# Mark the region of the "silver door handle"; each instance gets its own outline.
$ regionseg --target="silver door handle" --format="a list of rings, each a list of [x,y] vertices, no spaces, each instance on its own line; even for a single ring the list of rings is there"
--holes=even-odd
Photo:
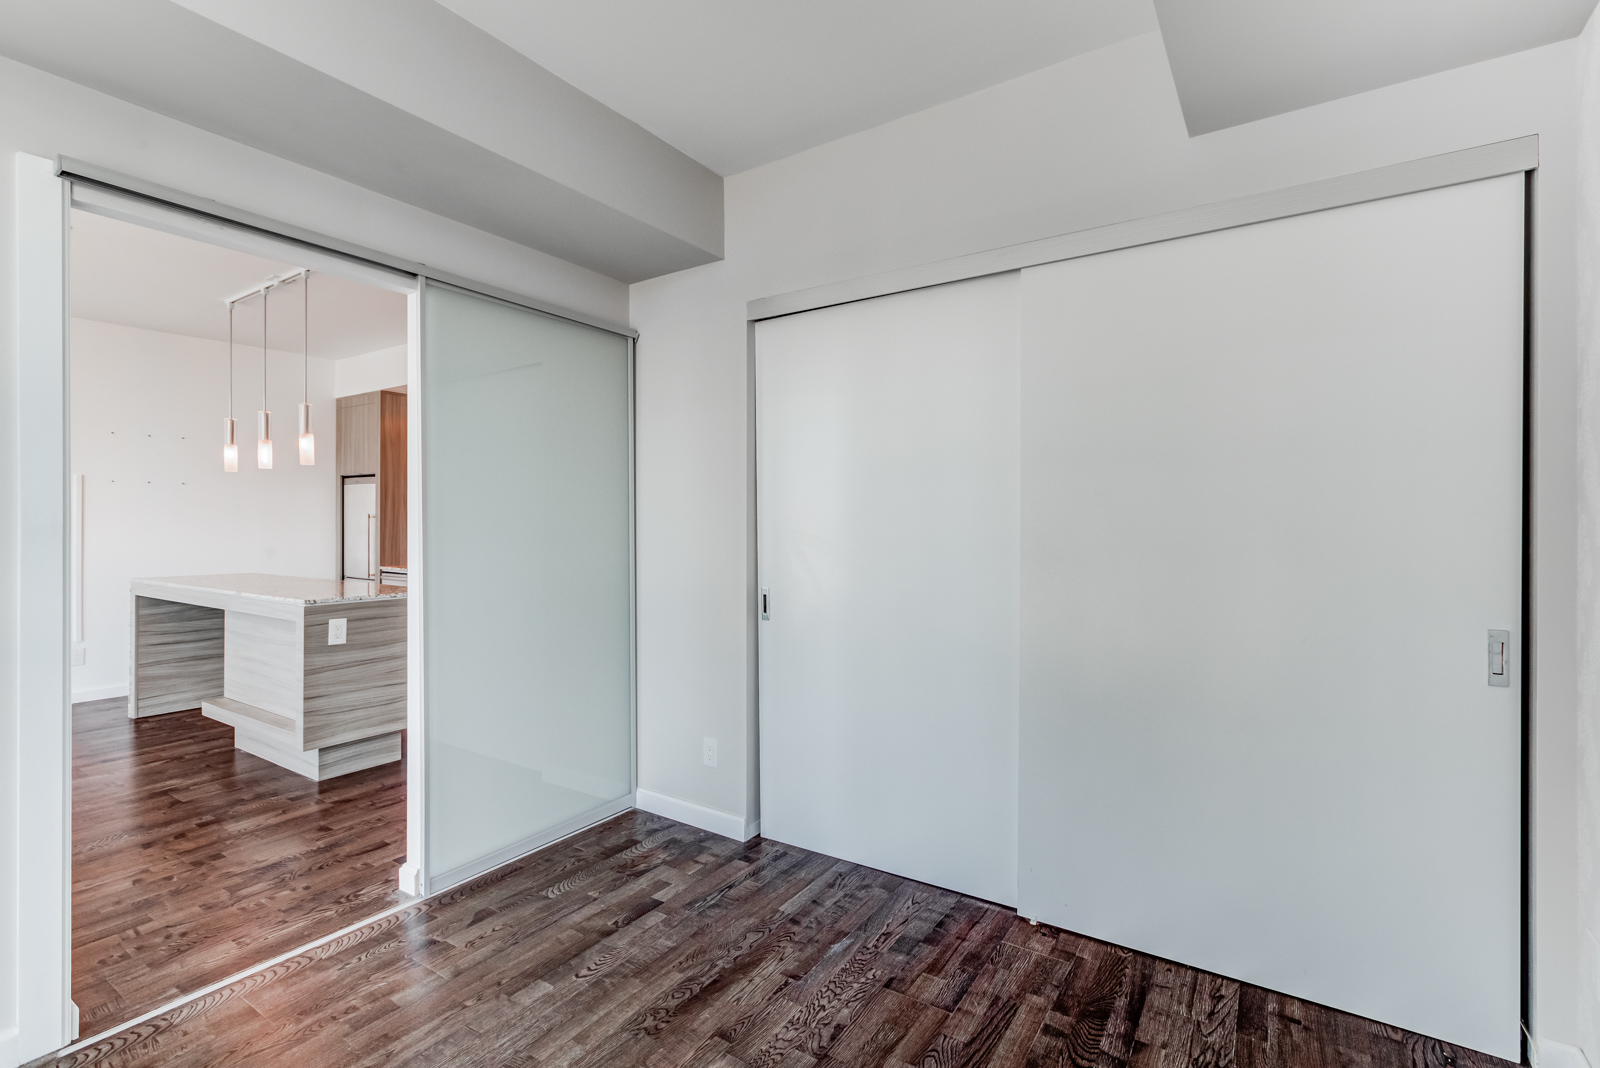
[[[367,514],[367,538],[369,549],[369,580],[376,580],[378,576],[378,565],[377,561],[378,545],[374,526],[376,518],[373,514]]]
[[[1509,630],[1488,630],[1488,685],[1499,687],[1510,687],[1509,667]]]

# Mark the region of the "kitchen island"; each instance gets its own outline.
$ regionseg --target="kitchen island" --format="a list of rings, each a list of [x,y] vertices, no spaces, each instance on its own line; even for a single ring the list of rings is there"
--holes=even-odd
[[[401,759],[401,732],[406,722],[406,589],[365,580],[306,579],[258,573],[135,579],[131,585],[132,615],[129,716],[138,718],[200,707],[206,716],[235,728],[235,747],[319,781]]]

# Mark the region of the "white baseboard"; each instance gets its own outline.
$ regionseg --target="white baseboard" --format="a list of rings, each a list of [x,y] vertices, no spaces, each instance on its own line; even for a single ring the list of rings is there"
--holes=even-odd
[[[24,1062],[20,1052],[17,1048],[17,1042],[19,1029],[15,1026],[0,1030],[0,1068],[11,1068]]]
[[[636,808],[688,824],[742,842],[756,837],[760,831],[760,820],[747,820],[743,817],[641,788],[636,791]]]
[[[121,697],[126,698],[129,693],[129,685],[125,682],[108,686],[72,691],[71,696],[72,704]]]
[[[1540,1040],[1537,1045],[1536,1068],[1591,1068],[1587,1058],[1579,1047],[1549,1040]]]

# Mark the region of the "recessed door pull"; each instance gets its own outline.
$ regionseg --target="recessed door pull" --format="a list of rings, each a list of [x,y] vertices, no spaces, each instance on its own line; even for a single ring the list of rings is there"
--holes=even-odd
[[[769,588],[764,587],[760,589],[760,603],[759,608],[761,620],[770,621],[769,602]]]
[[[1509,653],[1509,630],[1488,630],[1488,684],[1492,686],[1509,687],[1508,657]]]

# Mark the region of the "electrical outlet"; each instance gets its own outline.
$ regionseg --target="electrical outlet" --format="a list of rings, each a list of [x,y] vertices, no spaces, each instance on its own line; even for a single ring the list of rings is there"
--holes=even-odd
[[[86,648],[82,646],[74,646],[71,651],[71,666],[83,666],[86,662]]]
[[[347,619],[343,618],[329,619],[328,626],[328,645],[345,645],[347,637]]]
[[[718,767],[718,747],[717,738],[705,737],[702,741],[702,759],[705,766],[713,768]]]

